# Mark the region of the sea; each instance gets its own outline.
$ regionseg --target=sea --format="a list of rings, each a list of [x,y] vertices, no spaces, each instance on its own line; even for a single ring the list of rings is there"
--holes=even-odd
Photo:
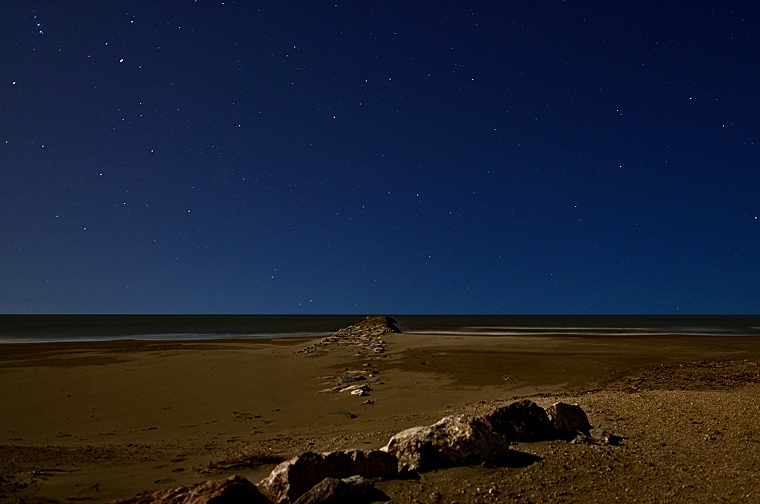
[[[329,335],[360,320],[364,315],[0,315],[0,343],[95,342],[122,340],[192,341],[242,339],[313,338]],[[760,315],[389,315],[403,333],[501,337],[518,336],[651,336],[676,334],[714,336],[760,336]]]

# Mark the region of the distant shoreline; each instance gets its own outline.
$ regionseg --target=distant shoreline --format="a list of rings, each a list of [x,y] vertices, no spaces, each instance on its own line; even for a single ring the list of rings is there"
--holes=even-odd
[[[163,341],[183,341],[187,342],[295,338],[317,338],[329,335],[359,320],[362,315],[0,315],[0,344],[25,343],[94,342],[130,340],[154,342]],[[394,316],[402,333],[413,335],[418,334],[450,336],[490,336],[494,337],[529,336],[607,337],[688,335],[713,336],[760,336],[760,316],[754,315],[414,315]]]

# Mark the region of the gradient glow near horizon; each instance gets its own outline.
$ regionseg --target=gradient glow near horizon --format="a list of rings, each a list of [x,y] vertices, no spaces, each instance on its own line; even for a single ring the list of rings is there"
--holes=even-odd
[[[760,306],[760,67],[757,63],[759,14],[753,2],[658,2],[631,6],[602,1],[490,2],[251,2],[190,0],[173,2],[18,2],[0,7],[0,240],[0,313],[757,313]]]

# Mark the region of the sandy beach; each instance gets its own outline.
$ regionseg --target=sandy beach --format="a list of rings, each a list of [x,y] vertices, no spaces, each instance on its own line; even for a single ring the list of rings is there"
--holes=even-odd
[[[257,483],[279,462],[305,451],[382,447],[395,432],[417,425],[426,425],[453,413],[481,413],[517,398],[530,397],[543,406],[561,400],[582,405],[592,424],[624,438],[619,446],[572,444],[564,441],[521,444],[515,449],[526,455],[510,467],[468,467],[431,471],[415,479],[383,481],[375,485],[395,502],[760,502],[756,483],[760,476],[760,338],[731,336],[582,337],[574,336],[507,337],[386,334],[383,352],[358,355],[354,346],[330,345],[315,353],[304,352],[315,340],[295,339],[204,342],[123,342],[1,345],[0,354],[0,500],[31,502],[111,501],[146,492],[239,474]],[[334,390],[345,376],[359,377],[372,388],[362,396]]]

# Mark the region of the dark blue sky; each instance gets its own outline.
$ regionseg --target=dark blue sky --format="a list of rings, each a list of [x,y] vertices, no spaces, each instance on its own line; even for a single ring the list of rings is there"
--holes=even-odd
[[[187,0],[172,2],[4,2],[0,14],[0,312],[9,313],[756,313],[760,304],[760,9],[754,2],[612,1],[422,2],[277,2]]]

